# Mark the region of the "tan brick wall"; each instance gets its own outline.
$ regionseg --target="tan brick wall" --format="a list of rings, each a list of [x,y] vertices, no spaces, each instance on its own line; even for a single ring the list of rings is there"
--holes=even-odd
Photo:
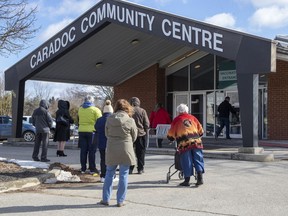
[[[277,73],[272,73],[268,75],[268,104],[267,108],[268,108],[267,114],[268,120],[268,139],[279,140],[288,139],[288,62],[280,60],[277,60],[277,67],[276,65]]]
[[[128,100],[132,97],[138,97],[141,102],[141,107],[146,110],[149,118],[151,112],[154,108],[155,104],[159,101],[165,103],[165,70],[160,68],[159,68],[158,64],[154,64],[156,65],[151,66],[135,76],[124,82],[114,87],[115,94],[114,97],[114,101],[123,98]]]

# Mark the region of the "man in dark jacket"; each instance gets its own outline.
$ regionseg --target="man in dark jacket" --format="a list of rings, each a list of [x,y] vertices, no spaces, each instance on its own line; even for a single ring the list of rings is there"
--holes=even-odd
[[[36,130],[36,134],[33,153],[32,157],[34,161],[40,161],[38,156],[41,143],[42,141],[42,146],[41,161],[43,162],[47,162],[51,161],[47,159],[47,151],[48,147],[49,139],[50,128],[52,127],[53,120],[49,112],[48,111],[49,106],[46,100],[41,100],[38,108],[34,110],[33,114],[32,115],[32,124],[35,126]]]
[[[134,146],[137,159],[137,166],[138,174],[142,174],[144,171],[145,158],[146,146],[146,133],[148,129],[150,124],[148,116],[146,110],[140,107],[140,102],[139,98],[135,97],[130,98],[130,103],[134,108],[134,112],[133,116],[132,116],[135,121],[136,125],[138,129],[138,133],[136,141],[134,142]],[[135,166],[131,166],[130,169],[129,173],[132,174],[134,167]]]
[[[219,135],[224,127],[225,125],[226,131],[226,139],[231,139],[230,136],[230,122],[229,118],[230,112],[234,114],[236,114],[236,112],[230,103],[230,97],[227,96],[223,102],[219,105],[218,109],[219,115],[218,115],[220,122],[220,126],[216,132],[216,137],[217,139]]]

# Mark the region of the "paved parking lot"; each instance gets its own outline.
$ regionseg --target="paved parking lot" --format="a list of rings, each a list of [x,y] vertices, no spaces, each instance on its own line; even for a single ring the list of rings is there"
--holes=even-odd
[[[212,159],[205,158],[206,171],[204,178],[204,185],[197,188],[193,185],[189,188],[178,187],[180,180],[177,174],[171,177],[171,181],[167,185],[166,178],[169,166],[173,163],[174,157],[170,155],[162,155],[148,154],[146,158],[145,173],[141,175],[134,174],[129,177],[129,186],[126,203],[127,205],[121,208],[115,207],[115,190],[111,202],[112,206],[104,207],[96,204],[101,199],[102,183],[86,184],[70,184],[52,185],[34,190],[19,192],[12,192],[0,194],[0,214],[7,215],[64,215],[120,215],[180,215],[253,215],[287,215],[288,209],[288,189],[287,185],[288,173],[288,162],[284,160],[278,160],[274,162],[258,162]],[[13,147],[0,145],[0,156],[4,157],[30,160],[32,147]],[[79,161],[79,149],[67,149],[68,158],[56,158],[56,149],[49,149],[48,155],[52,162],[60,162],[75,168],[80,168]],[[99,156],[96,161],[99,165]]]

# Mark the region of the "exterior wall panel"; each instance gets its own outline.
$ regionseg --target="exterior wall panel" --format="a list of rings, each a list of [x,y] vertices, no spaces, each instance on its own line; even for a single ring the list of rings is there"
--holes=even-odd
[[[268,114],[267,112],[268,120],[268,139],[275,140],[283,140],[288,139],[288,61],[277,60],[277,73],[272,73],[268,75]]]
[[[147,110],[148,118],[155,105],[158,101],[165,102],[165,70],[160,68],[159,68],[158,64],[156,64],[146,69],[140,73],[120,84],[114,87],[115,94],[114,97],[114,101],[123,98],[128,100],[132,97],[138,97],[141,102],[141,107]]]

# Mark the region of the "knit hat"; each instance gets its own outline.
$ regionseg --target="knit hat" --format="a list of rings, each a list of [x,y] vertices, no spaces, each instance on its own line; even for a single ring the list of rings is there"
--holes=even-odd
[[[187,105],[185,104],[180,104],[177,108],[177,112],[180,113],[188,113],[189,111],[189,109]]]
[[[105,105],[103,109],[103,113],[113,113],[113,111],[114,111],[112,106],[111,105],[111,101],[110,100],[106,100],[105,103]]]

